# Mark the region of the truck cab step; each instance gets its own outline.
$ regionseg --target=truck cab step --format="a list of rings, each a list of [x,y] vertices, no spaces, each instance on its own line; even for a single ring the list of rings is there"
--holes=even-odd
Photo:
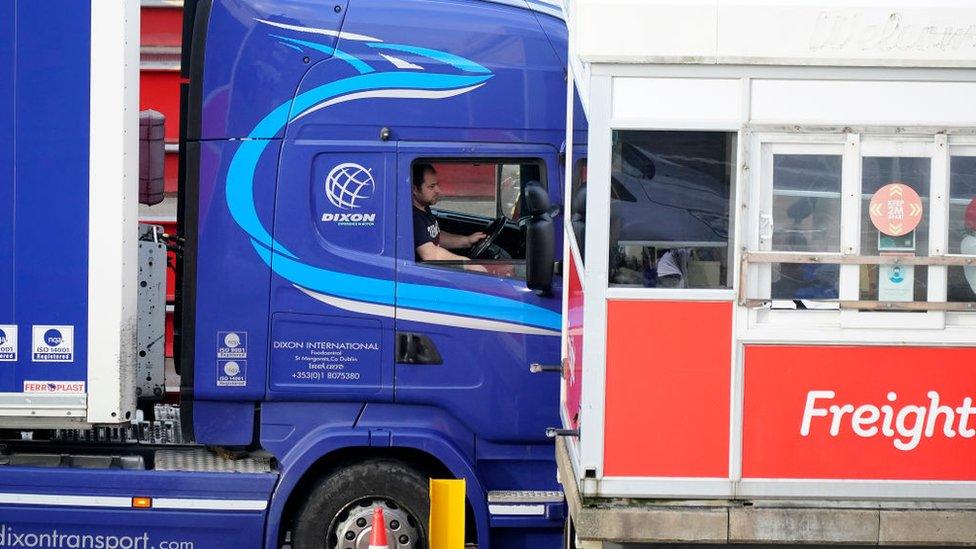
[[[564,500],[563,491],[526,490],[489,491],[488,498],[489,510],[492,516],[533,516],[546,517],[552,514],[550,507],[557,506],[561,508]]]

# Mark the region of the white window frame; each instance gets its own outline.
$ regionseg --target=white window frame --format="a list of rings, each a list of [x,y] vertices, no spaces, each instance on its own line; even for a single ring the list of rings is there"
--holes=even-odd
[[[976,158],[976,137],[954,137],[949,139],[948,148],[948,163],[947,167],[949,179],[947,183],[946,194],[946,208],[947,216],[951,203],[951,159],[956,156],[963,157],[971,157]],[[976,327],[976,315],[968,312],[959,312],[953,311],[947,313],[946,320],[947,326],[972,327]],[[946,229],[946,246],[948,246],[948,220],[947,218]],[[956,256],[961,254],[947,253],[948,256]]]
[[[949,137],[947,132],[901,135],[891,131],[852,131],[833,133],[826,131],[798,133],[760,132],[742,134],[750,150],[749,163],[756,167],[744,183],[743,202],[738,210],[748,213],[743,217],[743,248],[747,251],[767,251],[771,249],[771,239],[763,240],[760,233],[772,231],[760,227],[760,214],[772,216],[772,155],[777,154],[842,154],[841,255],[860,255],[862,192],[862,164],[865,157],[926,157],[931,159],[930,185],[924,221],[929,227],[928,255],[944,255],[948,247],[949,169],[951,156],[976,156],[976,136],[966,135]],[[746,322],[739,323],[739,339],[744,342],[780,341],[854,343],[883,343],[887,341],[940,344],[972,342],[976,338],[958,328],[976,326],[976,315],[965,312],[928,311],[924,312],[880,312],[849,310],[789,310],[755,307],[746,309]],[[768,298],[771,287],[771,265],[751,263],[742,281],[747,297]],[[926,301],[945,302],[947,295],[947,266],[928,266]],[[859,275],[861,265],[841,265],[839,299],[852,301],[860,299]],[[883,338],[878,338],[878,329],[885,330]]]
[[[732,166],[730,186],[727,255],[727,274],[726,287],[718,288],[667,288],[612,286],[609,281],[609,268],[607,275],[605,295],[608,300],[651,300],[674,301],[734,301],[736,296],[736,284],[738,255],[736,244],[737,207],[740,195],[738,160],[742,153],[743,133],[727,127],[693,124],[686,127],[669,127],[655,128],[646,123],[625,124],[619,120],[612,120],[609,134],[626,131],[664,133],[669,132],[693,132],[730,134],[735,136],[736,141],[730,161]],[[602,255],[608,256],[611,246],[608,235]],[[609,210],[612,205],[612,198],[607,204],[607,220],[609,220]],[[613,153],[612,148],[608,152],[609,160],[612,164]],[[591,211],[588,203],[587,212]]]
[[[945,247],[948,230],[938,231],[938,227],[945,227],[946,216],[944,195],[948,188],[948,175],[945,134],[927,138],[901,138],[889,136],[861,136],[860,149],[857,162],[857,208],[853,215],[858,221],[856,235],[850,234],[857,240],[844,247],[853,247],[855,255],[859,255],[862,225],[861,205],[864,197],[860,189],[863,175],[861,171],[864,158],[879,157],[930,158],[929,199],[925,211],[929,232],[928,255],[941,255]],[[872,312],[866,311],[843,310],[841,314],[841,326],[845,328],[922,329],[941,330],[945,328],[945,311],[928,311],[921,313]],[[946,294],[946,267],[929,266],[927,270],[926,302],[944,302]],[[841,300],[857,300],[861,298],[859,285],[856,278],[845,286],[842,273]],[[850,270],[853,277],[859,277],[861,265],[846,265],[841,268]],[[937,153],[941,139],[943,155]]]
[[[825,139],[818,142],[806,142],[798,140],[765,142],[760,145],[761,156],[760,167],[760,184],[752,186],[751,199],[754,204],[759,203],[759,216],[751,216],[749,221],[752,225],[748,244],[749,250],[773,251],[772,238],[776,229],[773,217],[774,187],[774,157],[781,154],[790,155],[819,155],[843,157],[845,148],[841,137],[833,136],[835,142],[830,143]],[[748,276],[747,287],[747,295],[763,298],[770,298],[772,285],[772,263],[753,265],[757,276]],[[758,316],[763,316],[762,312],[772,315],[796,318],[797,316],[810,317],[810,322],[825,316],[836,316],[838,309],[818,310],[792,310],[786,315],[779,315],[775,302],[772,309],[762,311]],[[828,253],[841,253],[844,242],[840,242],[837,250],[832,250]],[[843,198],[844,188],[839,191]]]

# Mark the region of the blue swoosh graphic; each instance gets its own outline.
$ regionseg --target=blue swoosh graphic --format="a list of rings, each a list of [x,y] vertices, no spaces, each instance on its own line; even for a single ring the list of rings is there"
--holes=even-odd
[[[335,296],[370,303],[443,313],[514,322],[531,326],[558,330],[562,326],[559,314],[544,308],[532,306],[514,300],[462,290],[405,283],[400,283],[396,288],[397,296],[395,304],[392,297],[395,285],[393,281],[367,277],[318,268],[275,254],[252,240],[253,246],[259,255],[279,276],[308,289]],[[513,305],[518,307],[520,318],[510,318]]]
[[[460,75],[408,72],[377,72],[364,62],[336,49],[312,42],[273,35],[277,39],[332,54],[353,66],[361,74],[322,85],[299,95],[277,107],[260,120],[235,152],[228,169],[225,189],[227,205],[234,220],[248,235],[257,254],[276,274],[301,287],[346,299],[434,312],[510,322],[558,331],[561,326],[560,315],[550,310],[516,300],[468,291],[427,285],[402,283],[396,286],[393,281],[328,270],[306,264],[270,235],[257,214],[253,191],[255,171],[263,153],[271,141],[267,136],[275,135],[293,120],[309,109],[328,101],[358,92],[381,90],[421,90],[450,91],[474,87],[485,82],[493,76],[484,66],[445,52],[394,44],[368,43],[370,47],[417,54],[431,58],[475,75]],[[397,303],[393,303],[394,288],[397,295]]]
[[[332,55],[346,62],[362,74],[372,72],[375,70],[364,62],[357,58],[343,51],[333,47],[313,42],[281,36],[282,35],[271,34],[271,36],[292,44],[304,46],[310,49]]]
[[[283,102],[256,125],[234,155],[228,170],[225,192],[228,207],[236,223],[262,245],[291,258],[298,257],[272,238],[259,219],[253,197],[254,174],[260,157],[271,141],[260,136],[275,135],[293,119],[309,108],[317,104],[342,95],[367,90],[394,89],[445,90],[469,87],[486,81],[490,76],[470,76],[395,72],[359,75],[320,86],[298,96],[292,101]]]
[[[377,49],[409,53],[430,58],[467,72],[482,74],[490,74],[490,70],[483,66],[470,60],[464,58],[450,53],[413,46],[397,44],[391,44],[379,42],[372,42],[365,45]]]

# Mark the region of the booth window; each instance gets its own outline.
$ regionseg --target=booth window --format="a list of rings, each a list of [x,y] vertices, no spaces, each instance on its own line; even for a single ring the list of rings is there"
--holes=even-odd
[[[771,247],[773,251],[836,253],[840,251],[842,156],[823,154],[773,154],[772,222],[773,230]],[[838,299],[839,265],[776,263],[772,265],[772,300]]]
[[[948,254],[976,255],[976,156],[953,156],[950,162],[950,194],[948,222]],[[948,302],[976,302],[976,266],[950,266],[948,270]]]
[[[903,253],[907,255],[928,256],[928,223],[921,222],[915,231],[900,237],[893,237],[882,234],[872,223],[869,209],[873,195],[883,187],[894,182],[900,182],[914,190],[919,196],[925,209],[930,210],[931,159],[926,157],[865,157],[862,161],[861,212],[861,256],[872,256],[891,253]],[[884,271],[877,265],[861,265],[859,280],[861,300],[886,300],[898,295],[889,280],[910,277],[911,283],[904,291],[903,301],[927,301],[927,266],[921,265],[912,268],[886,267]]]
[[[763,310],[788,309],[818,309],[810,314],[794,315],[812,323],[837,322],[843,327],[938,328],[950,324],[976,321],[942,313],[968,313],[976,302],[976,236],[976,147],[971,136],[904,136],[847,134],[755,134],[750,147],[761,161],[745,199],[747,248],[741,256],[744,276],[738,303],[755,310],[760,323],[783,317],[779,312],[767,314]],[[840,315],[825,312],[839,310],[848,311]]]
[[[731,245],[730,218],[735,161],[736,134],[731,132],[671,131],[615,131],[613,135],[611,182],[609,267],[609,285],[615,287],[677,288],[731,288],[729,261]]]

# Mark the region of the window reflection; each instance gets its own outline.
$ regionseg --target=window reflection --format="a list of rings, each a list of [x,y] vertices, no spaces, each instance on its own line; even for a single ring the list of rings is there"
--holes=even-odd
[[[776,154],[773,158],[773,231],[772,247],[773,251],[832,253],[840,252],[842,156],[837,155]],[[838,299],[839,264],[772,264],[772,298],[780,300]]]
[[[948,253],[953,254],[976,255],[976,157],[952,157],[950,165],[950,199],[948,223]],[[948,267],[948,301],[976,301],[976,267]]]
[[[735,133],[705,132],[614,131],[611,179],[609,282],[611,286],[674,288],[725,288],[730,286],[728,263],[730,244],[729,218],[736,138]]]
[[[585,263],[585,238],[586,204],[587,159],[581,159],[576,162],[574,169],[574,176],[572,184],[569,210],[570,220],[574,235],[581,258]]]

